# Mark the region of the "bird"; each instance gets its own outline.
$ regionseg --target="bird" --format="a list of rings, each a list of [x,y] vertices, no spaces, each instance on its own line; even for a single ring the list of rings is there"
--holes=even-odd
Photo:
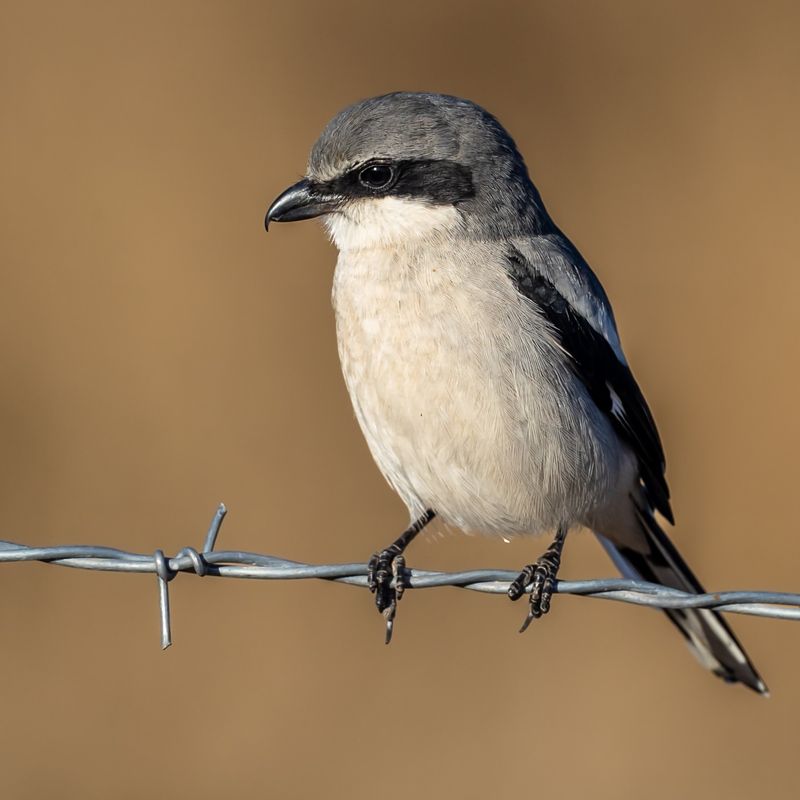
[[[674,524],[663,446],[653,417],[626,359],[609,299],[589,264],[549,215],[515,142],[496,117],[470,100],[431,92],[393,92],[351,104],[329,122],[311,149],[304,178],[281,193],[268,208],[264,225],[321,217],[338,252],[332,293],[339,357],[354,412],[377,467],[408,508],[410,524],[393,543],[371,556],[367,583],[386,622],[386,643],[390,641],[398,603],[408,583],[404,550],[435,516],[451,528],[503,537],[552,535],[552,543],[538,559],[523,568],[507,592],[513,601],[529,593],[528,613],[520,631],[549,611],[567,533],[575,529],[592,530],[622,575],[696,593],[705,591],[658,521]],[[667,609],[666,613],[701,664],[718,676],[767,695],[767,687],[727,623],[712,609]]]

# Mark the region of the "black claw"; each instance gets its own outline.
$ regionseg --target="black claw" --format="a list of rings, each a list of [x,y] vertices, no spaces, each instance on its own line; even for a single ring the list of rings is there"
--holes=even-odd
[[[397,603],[401,598],[406,587],[405,573],[405,558],[388,549],[373,555],[368,565],[367,583],[369,588],[375,595],[375,600],[378,611],[382,614],[385,620],[385,641],[387,645],[391,642],[393,631],[393,625],[397,608]]]
[[[524,633],[533,620],[536,619],[532,606],[530,606],[528,614],[525,619],[518,632],[520,633]]]
[[[534,620],[549,612],[551,604],[552,597],[556,587],[556,578],[560,564],[561,553],[565,534],[560,530],[554,541],[545,553],[534,563],[525,566],[518,577],[509,585],[508,594],[511,600],[518,600],[530,586],[529,605],[528,614],[520,629],[520,633],[524,632]]]
[[[394,571],[393,562],[396,554],[387,549],[374,554],[368,565],[367,583],[371,592],[375,594],[375,601],[379,612],[383,613],[395,601],[396,591],[392,586]]]
[[[375,594],[375,604],[385,620],[385,643],[390,644],[398,603],[408,585],[408,580],[405,559],[402,554],[406,547],[435,516],[434,511],[428,510],[408,528],[387,548],[373,554],[368,564],[367,585],[370,591]]]
[[[385,638],[387,645],[391,640],[398,601],[402,598],[407,585],[405,557],[388,548],[373,555],[368,564],[367,584],[371,592],[375,594],[376,607],[386,620],[386,633]]]
[[[383,613],[385,621],[385,644],[388,645],[391,641],[393,633],[393,626],[397,608],[396,603],[392,603]]]

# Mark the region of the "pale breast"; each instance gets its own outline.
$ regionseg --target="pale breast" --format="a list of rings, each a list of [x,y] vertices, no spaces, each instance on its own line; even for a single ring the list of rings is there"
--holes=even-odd
[[[577,414],[558,399],[572,378],[542,320],[524,305],[509,281],[499,280],[492,250],[473,243],[467,251],[450,248],[417,250],[385,248],[342,252],[337,265],[333,295],[342,368],[355,412],[379,468],[406,503],[413,517],[431,506],[443,519],[461,528],[505,533],[536,532],[579,519],[607,487],[603,451],[608,443],[589,415]]]

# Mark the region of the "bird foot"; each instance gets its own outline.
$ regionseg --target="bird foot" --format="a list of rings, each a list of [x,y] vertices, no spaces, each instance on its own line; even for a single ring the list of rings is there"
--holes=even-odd
[[[534,619],[538,619],[549,611],[560,563],[563,538],[558,536],[544,554],[535,562],[524,567],[520,574],[509,586],[508,595],[512,601],[518,600],[530,585],[529,608],[528,614],[519,631],[521,633],[525,631]]]
[[[404,593],[407,583],[405,558],[391,547],[373,554],[368,564],[367,584],[370,591],[375,594],[375,602],[379,612],[383,615],[386,624],[385,643],[389,644],[392,637],[394,620],[396,615],[397,605]]]

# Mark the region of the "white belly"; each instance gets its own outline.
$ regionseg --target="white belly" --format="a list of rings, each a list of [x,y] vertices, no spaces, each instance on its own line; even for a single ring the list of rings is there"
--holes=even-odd
[[[460,528],[505,534],[542,532],[563,524],[582,523],[620,482],[629,482],[631,466],[616,437],[573,376],[542,322],[506,279],[498,280],[499,265],[491,263],[492,251],[473,243],[463,250],[418,251],[385,249],[343,251],[337,264],[333,292],[340,358],[355,412],[377,465],[415,517],[429,507],[447,522]],[[554,385],[563,385],[578,402],[560,403]]]

